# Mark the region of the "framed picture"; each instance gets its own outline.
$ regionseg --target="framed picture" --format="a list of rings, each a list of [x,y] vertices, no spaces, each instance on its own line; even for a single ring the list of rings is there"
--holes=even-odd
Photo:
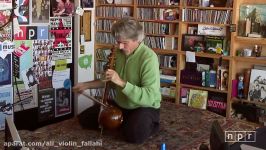
[[[84,40],[87,41],[91,41],[91,11],[87,10],[85,10],[82,17],[80,19],[80,34],[83,35],[84,35]]]
[[[81,4],[83,8],[93,8],[93,0],[81,0]]]
[[[266,103],[266,76],[265,78],[266,71],[264,70],[252,69],[251,72],[249,87],[248,99],[251,101],[262,102],[262,103]]]
[[[184,34],[182,37],[182,50],[185,51],[194,51],[199,52],[205,50],[205,43],[204,36],[202,35],[196,35],[188,34]]]

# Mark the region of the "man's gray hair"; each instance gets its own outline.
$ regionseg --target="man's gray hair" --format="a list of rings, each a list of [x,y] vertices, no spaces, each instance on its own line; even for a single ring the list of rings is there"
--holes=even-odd
[[[142,25],[140,25],[140,23],[133,18],[131,17],[126,17],[117,21],[112,25],[111,32],[112,35],[116,40],[121,39],[125,39],[138,40],[139,42],[143,40],[144,38],[144,33]]]

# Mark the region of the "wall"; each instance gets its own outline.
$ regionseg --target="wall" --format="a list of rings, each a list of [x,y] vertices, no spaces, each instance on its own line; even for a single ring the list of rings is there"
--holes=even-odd
[[[90,55],[94,56],[94,31],[95,11],[95,1],[94,3],[94,7],[92,8],[84,8],[84,10],[89,10],[92,12],[91,17],[91,41],[87,42],[84,43],[85,48],[85,52],[84,54],[80,54],[80,45],[81,47],[80,38],[80,16],[76,15],[75,17],[75,21],[74,50],[74,61],[75,59],[74,66],[74,72],[75,70],[74,78],[75,76],[74,83],[76,84],[82,82],[90,81],[94,79],[94,57],[92,57],[92,62],[90,67],[86,68],[81,68],[78,63],[79,58],[85,55]],[[93,102],[84,96],[83,95],[75,94],[74,100],[75,110],[75,115],[79,114],[81,112],[93,104]],[[80,1],[75,1],[75,6],[80,6]]]

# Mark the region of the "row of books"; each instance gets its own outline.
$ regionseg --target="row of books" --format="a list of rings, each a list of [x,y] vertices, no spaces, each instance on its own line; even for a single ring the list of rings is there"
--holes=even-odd
[[[116,42],[112,35],[110,34],[112,33],[104,32],[97,32],[95,37],[95,41],[98,43],[104,43],[115,44]]]
[[[141,22],[141,23],[144,28],[144,32],[150,34],[155,34],[168,35],[169,33],[170,28],[169,26],[171,25],[163,23],[147,22]]]
[[[153,8],[137,8],[137,17],[138,19],[153,20],[172,20],[170,21],[177,20],[179,18],[178,11],[178,9],[169,9]]]
[[[130,7],[111,7],[105,6],[101,6],[97,8],[96,11],[96,16],[101,17],[113,17],[120,18],[126,16],[132,16],[132,12]]]
[[[181,96],[181,100],[180,98],[181,103],[189,106],[190,107],[201,109],[206,109],[208,110],[216,113],[223,116],[226,116],[227,98],[227,94],[225,93],[218,93],[209,91],[192,89],[183,87],[180,90]]]
[[[99,60],[108,61],[108,56],[110,55],[111,51],[110,49],[104,49],[100,48],[96,50],[96,59]]]
[[[163,96],[173,97],[173,99],[176,95],[176,87],[172,86],[168,87],[162,87],[161,86],[160,91]]]
[[[221,69],[217,71],[215,70],[208,70],[200,72],[197,71],[195,72],[184,70],[181,71],[181,83],[186,84],[194,85],[199,86],[215,88],[221,90],[227,90],[228,86],[228,70],[226,69]]]
[[[174,84],[176,81],[176,76],[173,76],[161,74],[160,77],[160,82],[163,83]]]
[[[150,47],[150,48],[154,48],[163,49],[172,50],[177,49],[177,42],[174,41],[177,40],[173,37],[160,37],[150,36],[146,36],[144,40],[144,43]]]
[[[137,4],[140,5],[178,5],[179,0],[137,0]]]
[[[209,23],[218,24],[230,24],[232,19],[232,11],[230,10],[207,10],[193,9],[183,8],[182,11],[182,21],[195,22]]]
[[[111,29],[111,27],[114,21],[113,20],[103,19],[105,20],[99,19],[97,20],[96,21],[96,28],[97,30],[101,30],[110,31]]]
[[[166,55],[158,55],[158,58],[160,66],[161,67],[176,68],[177,64],[177,61],[176,56]]]
[[[215,7],[231,7],[233,2],[233,0],[184,0],[184,5],[186,6],[203,7],[210,7],[208,6],[213,5]]]

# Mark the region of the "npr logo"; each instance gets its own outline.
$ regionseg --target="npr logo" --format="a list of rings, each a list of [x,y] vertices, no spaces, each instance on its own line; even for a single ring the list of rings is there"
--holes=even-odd
[[[225,142],[255,142],[256,140],[256,131],[225,131]]]

